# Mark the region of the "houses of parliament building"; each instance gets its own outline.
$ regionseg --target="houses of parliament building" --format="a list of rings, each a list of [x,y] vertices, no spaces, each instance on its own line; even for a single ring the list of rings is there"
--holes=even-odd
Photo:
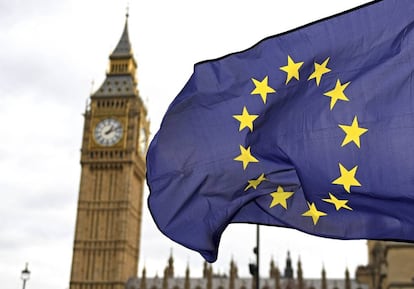
[[[228,274],[215,275],[211,265],[205,263],[201,278],[192,278],[189,267],[180,278],[175,275],[172,254],[162,275],[148,278],[144,269],[137,279],[143,198],[143,192],[145,181],[145,155],[148,144],[149,124],[146,107],[139,93],[136,74],[138,66],[133,54],[128,32],[128,15],[119,41],[109,57],[109,67],[104,82],[90,97],[90,105],[85,112],[80,163],[81,171],[70,283],[70,289],[249,289],[255,288],[254,278],[246,278],[238,276],[238,268],[235,260],[231,260]],[[350,272],[344,268],[344,279],[327,279],[325,269],[321,270],[320,279],[305,279],[300,260],[294,267],[288,253],[284,270],[280,271],[273,261],[270,265],[270,272],[260,280],[260,289],[414,289],[414,244],[379,241],[368,241],[368,264],[359,267],[356,272]]]

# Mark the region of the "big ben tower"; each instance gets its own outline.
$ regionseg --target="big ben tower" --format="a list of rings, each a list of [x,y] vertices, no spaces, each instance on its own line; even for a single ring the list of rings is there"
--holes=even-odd
[[[90,107],[86,109],[81,154],[81,173],[70,285],[70,289],[123,289],[127,280],[137,275],[141,226],[143,190],[145,175],[145,157],[149,127],[146,109],[137,89],[136,69],[137,65],[132,51],[128,33],[128,14],[121,38],[109,58],[109,69],[103,83],[97,91],[91,95]]]

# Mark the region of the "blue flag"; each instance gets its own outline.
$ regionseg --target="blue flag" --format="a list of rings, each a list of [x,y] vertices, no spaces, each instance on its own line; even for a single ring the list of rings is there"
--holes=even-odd
[[[250,49],[217,59],[196,64],[191,78],[170,106],[157,133],[151,143],[147,157],[147,180],[150,190],[148,204],[156,224],[165,235],[188,248],[198,251],[208,262],[216,261],[221,234],[229,223],[253,223],[292,228],[318,236],[342,239],[380,239],[414,241],[414,0],[384,0],[374,2],[350,11],[283,34],[264,39]]]

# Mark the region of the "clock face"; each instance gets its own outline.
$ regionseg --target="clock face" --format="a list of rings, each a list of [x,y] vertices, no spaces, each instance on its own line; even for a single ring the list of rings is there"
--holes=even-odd
[[[108,118],[101,121],[96,125],[94,133],[94,137],[97,143],[103,146],[111,146],[119,142],[123,134],[123,129],[121,123],[117,120],[112,118]]]

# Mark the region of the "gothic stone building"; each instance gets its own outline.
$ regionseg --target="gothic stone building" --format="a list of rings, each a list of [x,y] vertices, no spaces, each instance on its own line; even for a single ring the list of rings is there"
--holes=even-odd
[[[358,266],[356,274],[357,280],[368,285],[370,289],[414,289],[414,244],[410,243],[383,241],[368,241],[368,264],[364,266]]]
[[[184,277],[178,277],[174,275],[174,261],[171,254],[162,276],[156,276],[153,278],[147,278],[145,267],[143,270],[140,278],[127,285],[128,289],[256,289],[255,278],[247,277],[240,277],[238,274],[238,268],[234,259],[230,263],[230,268],[228,274],[214,274],[212,265],[204,263],[202,278],[192,278],[190,274],[190,269],[187,267]],[[300,260],[297,263],[296,271],[294,270],[289,252],[284,269],[282,273],[272,260],[270,264],[270,271],[267,277],[260,279],[260,289],[368,289],[367,285],[361,284],[351,278],[348,269],[344,270],[344,278],[340,279],[327,279],[325,269],[321,269],[321,278],[315,279],[308,279],[303,277],[303,272]]]

